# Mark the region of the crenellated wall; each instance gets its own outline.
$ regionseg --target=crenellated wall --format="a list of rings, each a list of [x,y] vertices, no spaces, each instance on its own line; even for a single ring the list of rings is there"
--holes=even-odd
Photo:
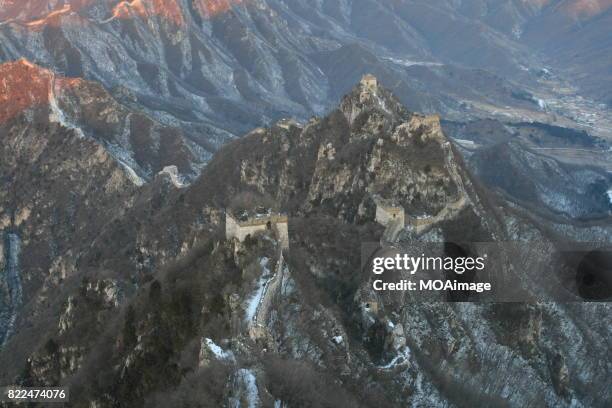
[[[288,217],[281,215],[272,215],[259,218],[255,218],[244,221],[244,222],[235,220],[229,213],[226,213],[226,238],[230,239],[234,238],[241,242],[245,240],[247,236],[268,230],[274,231],[280,244],[283,249],[289,249]]]

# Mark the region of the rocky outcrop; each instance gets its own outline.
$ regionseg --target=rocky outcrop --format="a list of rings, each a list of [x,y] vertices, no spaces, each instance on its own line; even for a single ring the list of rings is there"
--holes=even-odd
[[[134,14],[144,19],[159,17],[169,20],[176,24],[183,24],[180,2],[174,0],[163,2],[159,0],[131,1],[112,0],[105,2],[100,2],[96,0],[70,0],[61,2],[53,0],[27,0],[20,2],[12,0],[6,0],[0,9],[0,20],[13,20],[32,25],[49,23],[52,17],[63,13],[67,14],[74,13],[84,14],[101,6],[111,12],[114,17],[121,18],[132,18]],[[194,5],[197,11],[201,13],[202,17],[210,18],[220,13],[227,12],[234,4],[239,4],[244,0],[217,0],[213,1],[197,0]],[[107,4],[95,4],[97,3],[109,3]]]
[[[133,111],[119,103],[99,84],[76,78],[66,78],[21,58],[19,61],[0,65],[0,73],[3,77],[0,101],[0,127],[10,126],[14,118],[25,115],[29,122],[44,125],[48,123],[57,123],[66,128],[73,130],[83,137],[89,137],[103,146],[120,163],[124,166],[128,174],[147,180],[166,166],[175,165],[185,177],[190,178],[194,176],[200,163],[192,150],[193,146],[186,142],[180,130],[157,123],[142,113]],[[32,116],[36,112],[40,114]]]
[[[6,186],[0,193],[0,228],[9,245],[3,245],[11,262],[8,269],[3,269],[3,284],[12,295],[3,296],[3,302],[12,299],[11,320],[16,329],[30,319],[58,310],[49,306],[56,301],[45,293],[55,291],[67,279],[77,273],[81,251],[86,251],[107,222],[122,214],[130,205],[139,180],[95,135],[79,124],[80,116],[65,108],[72,102],[92,111],[100,110],[108,118],[117,117],[121,112],[104,91],[93,83],[59,77],[50,71],[21,60],[15,63],[0,65],[2,94],[0,131],[2,142],[0,150],[0,174]],[[23,307],[17,307],[19,297],[15,294],[23,292]],[[112,133],[104,133],[110,138]]]
[[[303,214],[322,212],[350,222],[361,222],[374,219],[371,196],[377,194],[404,207],[408,216],[435,216],[444,211],[439,221],[458,213],[466,199],[466,174],[461,172],[456,155],[440,128],[439,117],[410,114],[382,85],[372,90],[361,85],[342,100],[339,108],[323,119],[313,119],[304,125],[277,126],[252,132],[219,153],[193,189],[199,190],[210,189],[220,190],[227,198],[241,189],[252,188],[263,194],[268,194],[293,212]],[[218,176],[216,171],[224,171],[224,184],[212,186]],[[371,96],[365,101],[362,96],[363,92]]]

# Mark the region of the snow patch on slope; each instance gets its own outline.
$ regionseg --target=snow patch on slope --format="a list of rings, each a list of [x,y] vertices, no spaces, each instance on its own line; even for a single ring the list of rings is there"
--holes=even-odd
[[[81,128],[69,122],[65,116],[64,112],[59,108],[56,97],[55,85],[55,81],[53,80],[49,90],[49,96],[48,96],[50,112],[49,117],[49,121],[60,124],[64,127],[75,131],[78,137],[84,138],[85,136]]]
[[[252,370],[248,369],[241,369],[237,371],[234,386],[238,392],[234,394],[234,397],[230,398],[229,403],[230,408],[243,408],[241,404],[242,396],[246,401],[245,408],[256,408],[262,405],[261,404],[255,376]]]
[[[139,175],[139,171],[142,174],[146,174],[140,167],[133,158],[130,153],[122,147],[115,144],[106,143],[104,147],[110,153],[113,158],[115,158],[124,169],[126,173],[129,178],[135,185],[139,187],[145,184],[145,179]]]
[[[176,166],[172,165],[173,166],[166,166],[157,174],[168,177],[170,181],[174,186],[178,188],[182,188],[186,186],[183,179],[180,175]]]
[[[246,315],[245,319],[247,323],[251,322],[254,318],[256,314],[259,303],[260,304],[262,297],[265,292],[265,288],[269,280],[270,271],[268,266],[269,262],[269,258],[265,257],[260,259],[260,264],[263,270],[262,274],[257,284],[257,288],[248,300],[246,310]]]
[[[421,66],[432,67],[443,66],[443,64],[438,62],[430,61],[419,61],[407,59],[398,58],[390,57],[386,57],[382,58],[389,61],[395,64],[407,67],[416,66]]]
[[[213,354],[218,360],[225,360],[234,361],[235,359],[233,353],[230,351],[225,351],[212,340],[209,337],[204,340],[207,347]]]
[[[399,352],[388,364],[378,367],[381,369],[386,370],[394,368],[394,367],[408,363],[410,359],[411,353],[410,349],[406,346],[403,351]]]

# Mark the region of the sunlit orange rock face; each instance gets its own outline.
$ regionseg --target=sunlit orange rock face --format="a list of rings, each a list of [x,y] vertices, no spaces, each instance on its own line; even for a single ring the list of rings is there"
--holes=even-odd
[[[526,3],[528,3],[536,6],[541,8],[551,3],[551,0],[522,0]]]
[[[0,2],[0,21],[4,21],[12,19],[23,22],[29,22],[40,19],[44,19],[52,13],[63,10],[78,11],[94,3],[97,0],[4,0],[4,2]]]
[[[116,5],[113,11],[113,16],[119,18],[128,18],[135,15],[145,19],[154,16],[159,16],[179,26],[184,24],[184,18],[180,3],[176,0],[134,0],[130,1],[122,1]],[[205,18],[210,18],[222,13],[229,11],[234,5],[243,3],[244,0],[192,0],[196,10]]]
[[[0,21],[14,20],[23,23],[34,29],[39,26],[57,24],[62,15],[80,12],[97,3],[108,3],[112,9],[112,17],[126,19],[134,17],[147,18],[158,16],[177,25],[184,25],[184,17],[182,8],[178,0],[5,0],[0,2]],[[247,0],[192,0],[196,10],[205,18],[210,18],[229,10],[235,5],[245,2]]]
[[[116,5],[113,11],[113,17],[125,19],[135,16],[146,19],[152,16],[159,16],[177,25],[184,25],[184,20],[180,5],[176,0],[134,0],[130,1],[122,1]]]
[[[207,18],[210,18],[222,13],[229,11],[233,6],[239,4],[244,3],[245,0],[195,0],[194,3],[201,15]]]
[[[612,0],[575,0],[567,3],[564,8],[569,15],[576,18],[588,18],[599,14],[603,12],[612,7]]]
[[[77,86],[83,80],[57,77],[51,71],[35,65],[24,59],[18,61],[6,63],[0,65],[0,125],[8,121],[28,109],[49,104],[55,93],[60,92],[65,89]]]
[[[25,110],[37,105],[47,104],[49,101],[49,90],[52,82],[53,76],[51,72],[31,64],[25,60],[18,60],[20,61],[0,65],[0,123],[4,123]]]
[[[564,0],[560,1],[556,0],[524,0],[539,7],[544,7],[550,5],[559,5],[559,9],[565,14],[573,18],[587,18],[595,16],[603,12],[612,7],[612,0]]]

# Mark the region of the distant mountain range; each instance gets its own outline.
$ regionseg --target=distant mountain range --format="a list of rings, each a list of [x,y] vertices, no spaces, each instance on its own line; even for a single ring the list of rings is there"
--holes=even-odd
[[[363,73],[374,72],[409,108],[425,112],[439,112],[451,119],[493,117],[509,120],[557,121],[564,126],[592,125],[597,130],[609,130],[607,120],[581,116],[577,113],[587,102],[577,107],[566,100],[580,91],[605,104],[610,88],[609,2],[561,1],[497,1],[473,0],[460,2],[404,0],[389,2],[369,0],[322,1],[307,5],[299,0],[103,1],[97,0],[51,1],[4,1],[0,6],[0,62],[23,58],[69,77],[81,77],[99,82],[113,94],[134,96],[130,101],[163,123],[181,128],[189,140],[201,147],[198,160],[204,160],[225,141],[253,127],[287,117],[303,119],[326,112]],[[594,102],[587,107],[603,118],[608,108]]]
[[[609,2],[559,1],[463,1],[325,1],[306,6],[300,1],[247,0],[243,1],[77,1],[4,1],[0,7],[0,61],[25,60],[2,68],[7,72],[25,70],[27,64],[40,66],[14,82],[7,76],[5,86],[33,91],[16,103],[5,104],[4,122],[38,98],[60,113],[54,116],[99,142],[132,173],[145,182],[168,165],[175,165],[185,182],[194,179],[219,146],[257,126],[269,124],[287,116],[302,121],[326,112],[366,72],[375,73],[411,111],[442,114],[445,120],[467,125],[448,128],[451,136],[485,146],[492,140],[508,141],[513,133],[540,152],[577,166],[599,164],[606,170],[608,144],[612,138],[612,116],[605,102],[610,87],[605,76],[611,71],[607,55]],[[562,149],[585,146],[565,136],[587,129],[593,152],[569,153]],[[512,126],[516,131],[491,132],[486,143],[473,138],[491,129],[486,120],[497,121],[496,129]],[[605,202],[568,213],[584,216],[606,213]],[[546,143],[533,143],[524,124],[533,122],[551,123],[533,127]],[[597,46],[599,58],[581,59],[575,56]],[[606,175],[593,195],[605,197]],[[455,133],[453,129],[470,129],[470,135]],[[14,100],[16,95],[6,92],[4,98]],[[574,69],[582,76],[570,75]]]

